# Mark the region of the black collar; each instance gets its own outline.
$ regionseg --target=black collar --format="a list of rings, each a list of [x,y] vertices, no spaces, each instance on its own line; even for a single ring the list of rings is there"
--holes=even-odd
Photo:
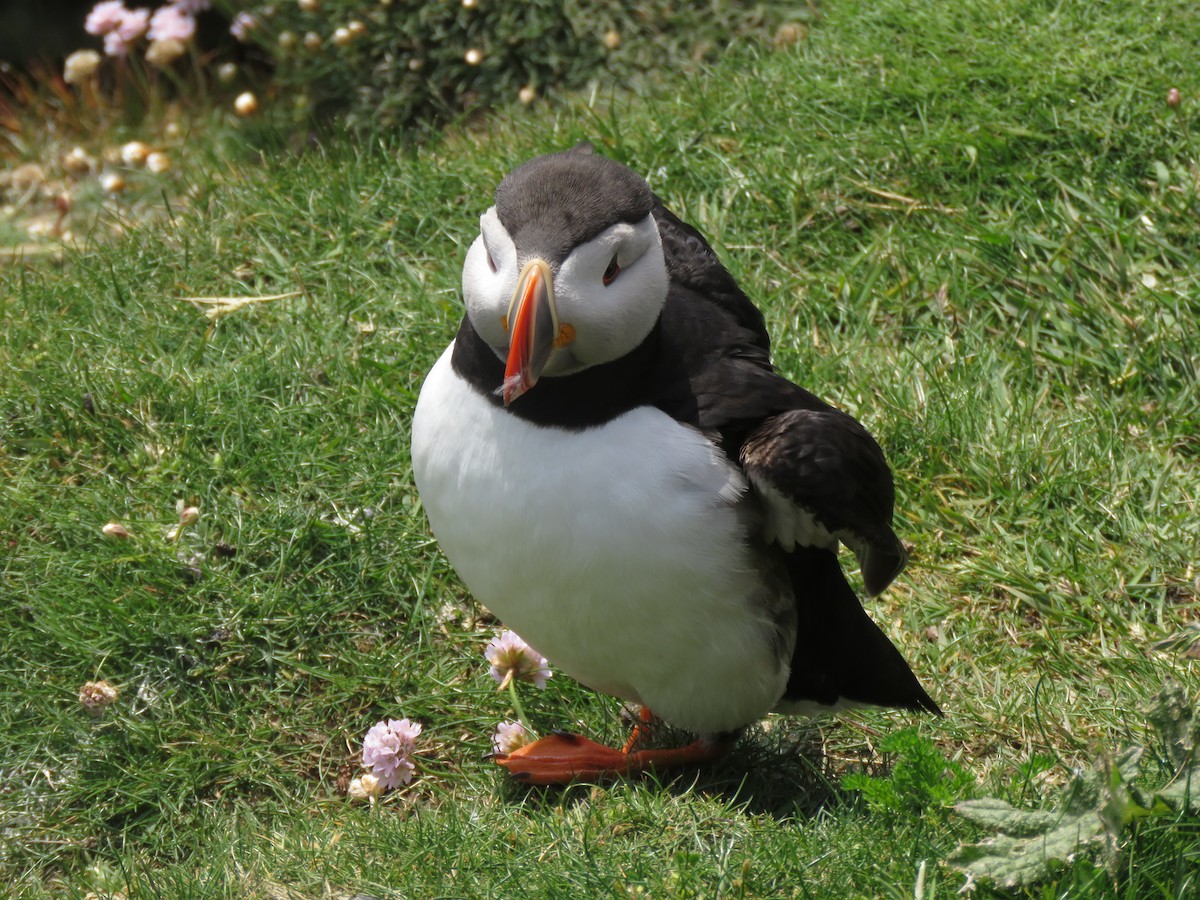
[[[614,361],[590,367],[573,375],[541,378],[535,388],[517,398],[506,408],[514,415],[539,425],[578,430],[601,425],[632,409],[646,404],[651,395],[660,342],[660,327],[657,323],[645,340],[632,352]],[[502,406],[501,390],[505,365],[474,329],[468,317],[464,316],[455,343],[452,359],[453,369],[494,406]]]

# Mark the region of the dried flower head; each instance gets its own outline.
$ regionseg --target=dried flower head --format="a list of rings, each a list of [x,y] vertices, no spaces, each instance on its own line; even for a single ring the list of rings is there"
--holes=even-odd
[[[1166,102],[1168,107],[1174,109],[1178,108],[1181,104],[1182,99],[1181,94],[1178,88],[1173,87],[1168,90]]]
[[[532,736],[520,722],[505,721],[500,723],[492,737],[492,744],[494,752],[498,755],[507,755],[532,742]]]
[[[86,682],[81,688],[79,694],[79,701],[92,715],[99,715],[117,700],[119,695],[119,690],[109,682],[101,680],[93,682]]]
[[[537,96],[537,89],[531,85],[527,84],[519,89],[517,97],[520,103],[527,105],[533,102]]]
[[[806,30],[802,24],[795,22],[786,22],[779,26],[774,36],[773,41],[776,48],[781,48],[793,45],[806,38]]]
[[[235,112],[242,117],[247,117],[252,115],[258,111],[258,102],[254,93],[250,92],[244,92],[235,99],[234,106]]]
[[[81,84],[93,78],[102,60],[101,56],[96,50],[87,49],[74,52],[67,57],[64,64],[64,80],[70,84]]]
[[[491,664],[489,673],[502,688],[507,687],[512,680],[531,681],[536,687],[544,689],[551,674],[547,660],[531,647],[513,631],[507,630],[489,642],[485,651],[485,656]]]
[[[351,800],[374,803],[376,799],[384,793],[384,786],[378,777],[369,772],[353,779],[349,784],[347,792]]]
[[[125,190],[126,186],[125,179],[119,173],[113,172],[107,172],[100,176],[100,183],[101,187],[106,193],[114,195],[120,193]]]
[[[305,48],[311,52],[314,52],[320,48],[323,42],[320,34],[311,31],[306,33],[303,39],[303,44]]]
[[[82,175],[91,172],[96,165],[96,160],[81,147],[76,146],[63,156],[62,165],[71,175]]]
[[[186,46],[183,41],[172,38],[161,38],[152,41],[146,52],[145,57],[150,64],[160,68],[164,68],[170,65],[186,53]]]
[[[391,789],[411,781],[415,768],[409,757],[414,752],[416,738],[421,734],[422,726],[405,718],[400,720],[389,719],[379,722],[370,729],[364,737],[362,759],[364,767],[370,769],[373,775],[379,778],[384,789]]]
[[[146,168],[154,174],[161,174],[170,170],[172,164],[169,156],[165,152],[157,151],[149,154],[146,159]]]
[[[120,154],[122,161],[126,164],[132,166],[140,166],[144,164],[150,152],[150,147],[141,141],[134,140],[126,143],[121,147]]]
[[[602,41],[605,47],[610,50],[615,50],[620,47],[622,40],[620,32],[614,29],[605,32],[603,36]]]
[[[344,27],[337,27],[333,33],[332,40],[335,46],[341,47],[345,47],[351,44],[354,39],[348,29]]]
[[[102,534],[107,538],[114,540],[126,540],[131,537],[131,533],[121,524],[116,522],[109,522],[102,527]]]
[[[464,55],[464,61],[471,66],[477,66],[482,63],[484,56],[483,52],[477,48],[469,48]]]
[[[12,170],[8,175],[11,185],[21,191],[43,186],[47,179],[45,169],[36,163],[26,163]]]

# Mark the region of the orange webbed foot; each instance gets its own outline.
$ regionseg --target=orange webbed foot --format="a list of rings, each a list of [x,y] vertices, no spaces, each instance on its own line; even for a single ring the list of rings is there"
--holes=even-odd
[[[498,754],[493,758],[515,778],[531,785],[555,785],[616,775],[626,774],[628,770],[629,754],[577,735],[554,733],[507,754]]]
[[[618,750],[577,735],[554,733],[508,754],[497,755],[493,758],[515,778],[531,785],[561,785],[576,781],[626,776],[648,770],[701,764],[725,755],[735,743],[735,736],[725,736],[714,739],[699,739],[684,747],[636,751]],[[632,737],[626,746],[634,744]]]

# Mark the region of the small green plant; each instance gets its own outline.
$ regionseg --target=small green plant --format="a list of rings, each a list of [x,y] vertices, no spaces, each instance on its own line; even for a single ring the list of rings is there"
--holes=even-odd
[[[624,86],[650,72],[677,70],[704,60],[736,37],[757,33],[767,36],[768,22],[783,15],[763,13],[772,4],[739,5],[657,0],[637,4],[636,10],[612,0],[596,3],[549,0],[518,4],[471,0],[408,3],[355,0],[301,0],[295,3],[261,4],[246,9],[243,4],[223,3],[230,13],[240,9],[238,35],[257,46],[272,60],[276,84],[291,96],[299,114],[336,115],[353,126],[390,129],[428,126],[461,114],[519,100],[527,104],[549,91],[579,88],[605,71]]]
[[[973,782],[971,775],[961,765],[944,757],[929,738],[922,736],[916,728],[909,728],[889,734],[880,744],[880,750],[897,758],[888,776],[871,776],[861,773],[854,773],[844,776],[841,782],[844,789],[860,792],[873,812],[918,815],[930,810],[950,807]]]
[[[1195,708],[1187,703],[1182,687],[1172,682],[1152,702],[1147,717],[1165,745],[1169,762],[1178,768],[1168,786],[1148,792],[1132,783],[1140,775],[1144,748],[1131,747],[1114,756],[1102,755],[1093,768],[1077,770],[1063,791],[1061,799],[1052,810],[1022,810],[997,797],[966,801],[955,805],[955,811],[964,818],[999,833],[980,842],[961,845],[947,862],[968,876],[968,884],[984,881],[1008,888],[1031,884],[1044,878],[1081,855],[1097,852],[1115,871],[1125,827],[1141,819],[1200,812],[1200,766],[1195,763],[1195,750],[1200,731]]]

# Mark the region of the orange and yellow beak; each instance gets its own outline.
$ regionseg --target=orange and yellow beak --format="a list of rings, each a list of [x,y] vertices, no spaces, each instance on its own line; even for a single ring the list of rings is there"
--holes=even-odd
[[[543,260],[534,258],[528,261],[523,268],[503,325],[509,336],[509,347],[502,390],[504,406],[508,405],[535,385],[554,348],[564,346],[573,339],[573,331],[569,325],[560,325],[554,300],[553,281],[549,265]]]

